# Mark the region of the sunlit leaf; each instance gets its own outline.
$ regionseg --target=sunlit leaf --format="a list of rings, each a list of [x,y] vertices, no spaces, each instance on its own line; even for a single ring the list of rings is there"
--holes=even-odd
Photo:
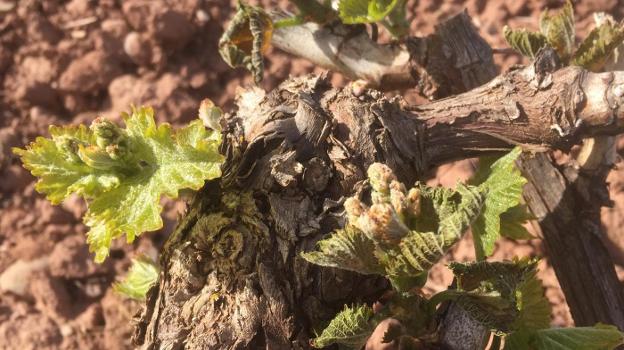
[[[376,322],[372,322],[373,314],[372,308],[366,305],[359,305],[351,307],[345,306],[344,310],[337,314],[321,334],[312,340],[312,345],[317,348],[322,348],[334,344],[339,344],[347,347],[351,349],[360,349],[364,344],[376,326]]]
[[[478,259],[483,259],[491,254],[493,251],[496,240],[500,237],[501,231],[501,215],[510,209],[519,205],[521,199],[523,187],[527,180],[521,176],[520,172],[515,166],[515,161],[521,152],[521,148],[515,148],[514,150],[492,163],[490,159],[484,159],[480,164],[472,184],[477,185],[485,194],[485,200],[481,213],[472,226],[473,237],[475,244],[476,253]]]
[[[162,227],[160,197],[165,195],[171,198],[177,198],[179,190],[185,188],[198,190],[206,180],[221,176],[220,166],[224,159],[219,153],[220,133],[206,130],[200,119],[174,132],[169,124],[155,125],[152,108],[134,109],[131,115],[124,114],[125,130],[104,119],[96,119],[89,129],[84,126],[50,127],[51,138],[39,137],[25,149],[13,149],[21,158],[24,165],[35,176],[39,178],[35,189],[45,194],[52,203],[57,204],[74,192],[87,200],[88,208],[83,221],[90,229],[87,234],[91,251],[96,253],[95,261],[100,262],[106,258],[112,240],[125,234],[128,243],[143,232],[156,230]]]
[[[347,24],[364,23],[370,23],[379,22],[391,13],[391,12],[400,1],[401,0],[340,0],[338,4],[339,15],[342,21]]]
[[[375,246],[374,242],[367,237],[363,232],[351,226],[349,226],[344,229],[338,230],[325,239],[318,242],[316,251],[301,254],[303,258],[312,263],[323,266],[340,268],[357,272],[364,274],[382,274],[384,270],[377,260],[373,253]]]
[[[601,70],[613,52],[624,40],[624,29],[619,25],[610,22],[606,22],[594,29],[593,29],[583,41],[574,55],[571,63],[575,65],[581,66],[591,71],[597,72]]]
[[[521,54],[530,58],[535,58],[539,50],[548,44],[545,36],[540,33],[532,32],[525,29],[513,30],[509,26],[504,26],[503,31],[504,38],[511,47],[521,53]]]
[[[129,271],[123,280],[114,284],[113,287],[114,291],[136,300],[144,300],[149,289],[157,282],[159,274],[159,269],[157,265],[149,259],[145,257],[140,257],[137,259],[132,259],[132,264]]]

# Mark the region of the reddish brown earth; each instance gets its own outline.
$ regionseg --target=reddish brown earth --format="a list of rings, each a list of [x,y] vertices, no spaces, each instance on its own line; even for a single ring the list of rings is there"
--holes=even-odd
[[[38,135],[46,135],[49,124],[86,123],[100,115],[116,118],[132,104],[154,106],[158,120],[178,124],[194,118],[199,101],[207,96],[227,110],[231,106],[236,88],[252,81],[244,71],[230,69],[221,61],[216,48],[218,39],[233,10],[230,0],[214,1],[74,0],[70,1],[0,0],[0,349],[130,349],[131,317],[141,305],[113,293],[110,284],[127,270],[130,258],[140,254],[156,257],[159,248],[173,227],[184,205],[167,202],[164,213],[165,227],[157,232],[145,234],[130,245],[116,240],[107,263],[95,265],[85,243],[86,228],[79,220],[86,207],[75,197],[58,206],[52,206],[34,190],[33,179],[10,153],[10,147],[21,147]],[[539,12],[545,5],[557,5],[558,1],[486,0],[454,1],[421,0],[409,2],[413,34],[430,34],[434,24],[466,8],[485,38],[496,48],[505,48],[501,33],[503,25],[536,27]],[[608,230],[613,254],[620,267],[624,267],[623,239],[624,209],[624,172],[615,170],[609,178],[615,208],[604,210],[604,222]],[[271,88],[288,76],[322,71],[309,63],[274,50],[269,55],[263,88]],[[624,10],[616,0],[577,1],[578,33],[585,33],[592,26],[592,12],[605,11],[621,20]],[[572,324],[565,302],[548,262],[543,260],[541,276],[548,288],[546,293],[554,305],[553,322],[557,325]],[[507,258],[517,255],[540,255],[543,251],[539,239],[521,243],[501,241],[495,258]],[[472,173],[472,162],[461,162],[441,168],[431,182],[451,185]],[[428,288],[432,291],[443,289],[451,279],[441,265],[432,272]],[[449,254],[448,259],[466,260],[474,257],[471,241],[466,239]],[[500,54],[495,59],[504,68],[523,61],[518,55]],[[334,82],[342,85],[345,80],[336,74]],[[275,6],[276,1],[261,1],[268,6]],[[408,100],[419,100],[407,91]]]

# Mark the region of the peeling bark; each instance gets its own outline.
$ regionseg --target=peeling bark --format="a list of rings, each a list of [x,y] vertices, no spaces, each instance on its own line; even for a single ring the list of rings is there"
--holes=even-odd
[[[365,26],[344,25],[339,22],[324,24],[311,22],[301,25],[276,29],[271,42],[274,46],[294,55],[303,57],[322,67],[343,73],[349,78],[365,80],[371,87],[385,91],[409,88],[416,88],[420,94],[431,99],[435,99],[467,91],[484,83],[496,75],[491,48],[477,33],[468,15],[464,12],[437,26],[434,33],[426,37],[408,37],[404,43],[379,44],[368,36]],[[282,12],[274,12],[271,17],[279,19],[289,15]]]

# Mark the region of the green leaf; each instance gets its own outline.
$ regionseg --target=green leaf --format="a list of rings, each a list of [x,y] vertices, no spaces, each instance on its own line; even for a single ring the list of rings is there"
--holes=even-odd
[[[458,289],[463,290],[472,291],[480,288],[486,285],[488,291],[497,290],[503,294],[510,297],[514,297],[513,293],[518,285],[529,276],[531,272],[535,270],[537,261],[525,259],[519,259],[514,261],[493,262],[485,261],[470,262],[466,263],[452,262],[448,265],[457,279]]]
[[[607,21],[591,31],[587,37],[582,42],[572,58],[572,64],[580,66],[596,73],[602,69],[613,52],[624,40],[624,31],[620,25]]]
[[[340,344],[352,349],[360,349],[364,344],[376,326],[377,322],[373,322],[373,310],[370,306],[364,305],[350,307],[345,306],[344,310],[337,314],[329,324],[322,332],[319,336],[312,340],[312,347],[321,348],[334,344]]]
[[[624,344],[624,334],[615,327],[600,324],[593,327],[560,328],[542,329],[534,331],[527,330],[511,334],[505,340],[505,350],[603,350],[614,349],[618,346]]]
[[[545,36],[540,33],[532,32],[525,29],[513,30],[507,26],[503,26],[503,34],[505,39],[510,46],[521,54],[530,58],[535,58],[539,50],[548,44]]]
[[[375,251],[388,276],[398,290],[406,290],[410,285],[405,282],[412,279],[416,284],[419,280],[415,277],[421,276],[443,257],[446,252],[461,238],[474,219],[479,215],[484,199],[482,193],[475,187],[458,184],[455,191],[449,189],[437,188],[433,189],[424,187],[420,187],[422,212],[419,219],[412,225],[416,228],[429,228],[434,229],[438,232],[425,232],[411,231],[395,246],[384,247]],[[435,226],[430,220],[439,221]]]
[[[534,219],[534,216],[530,213],[525,205],[519,205],[509,209],[500,216],[501,222],[501,228],[500,232],[502,236],[515,240],[523,240],[536,238],[530,234],[524,225],[529,220]]]
[[[391,33],[393,37],[398,38],[404,37],[409,34],[409,28],[410,24],[407,19],[406,8],[407,4],[407,0],[398,0],[396,4],[392,10],[381,23],[382,23],[387,30]]]
[[[115,292],[122,294],[130,298],[138,300],[144,300],[147,292],[157,281],[159,276],[159,267],[147,257],[142,256],[137,259],[132,259],[132,264],[128,273],[124,279],[120,282],[114,283],[113,288]]]
[[[519,311],[519,315],[514,322],[513,329],[544,329],[550,326],[551,305],[545,296],[543,287],[540,280],[537,278],[535,269],[527,273],[524,277],[523,281],[516,287],[515,292],[516,304]]]
[[[550,323],[550,305],[544,295],[544,291],[540,281],[536,277],[537,260],[522,259],[513,261],[499,262],[480,261],[471,263],[458,263],[454,262],[449,265],[456,278],[458,290],[454,292],[456,296],[455,300],[461,300],[461,305],[473,316],[498,334],[502,334],[524,329],[534,329],[547,328]],[[435,296],[435,300],[447,300],[447,295]]]
[[[73,192],[87,199],[88,209],[83,221],[91,228],[87,235],[91,251],[96,253],[95,260],[100,263],[107,257],[111,240],[125,234],[128,242],[132,242],[136,236],[143,232],[156,230],[162,227],[160,198],[163,194],[171,198],[176,198],[180,189],[188,188],[196,190],[202,187],[205,180],[221,176],[220,168],[223,158],[219,153],[220,133],[207,131],[199,119],[174,132],[169,124],[155,125],[152,108],[134,109],[131,115],[123,114],[126,128],[122,129],[107,120],[96,119],[89,129],[82,125],[75,127],[50,127],[51,139],[39,137],[25,149],[14,149],[15,153],[21,156],[24,166],[39,178],[36,189],[45,194],[52,203],[57,204]]]
[[[338,4],[339,15],[342,21],[347,24],[366,23],[370,23],[379,22],[391,13],[391,12],[400,1],[401,0],[340,0]]]
[[[455,190],[442,188],[430,188],[420,184],[408,190],[397,180],[391,169],[382,164],[376,163],[370,166],[367,172],[371,189],[370,199],[373,204],[369,207],[356,197],[347,199],[344,204],[346,214],[349,224],[346,229],[338,231],[327,239],[320,241],[316,251],[302,254],[304,258],[313,263],[365,273],[374,273],[386,275],[397,290],[404,291],[423,284],[426,280],[426,272],[439,261],[449,248],[457,242],[480,213],[485,199],[483,190],[478,187],[458,184]]]
[[[329,237],[318,242],[316,251],[309,252],[301,254],[304,259],[315,264],[328,267],[334,267],[353,271],[364,274],[383,274],[384,270],[379,263],[373,253],[375,246],[374,242],[363,233],[352,226],[348,226],[344,229],[338,230]]]
[[[568,0],[567,0],[563,8],[555,14],[552,14],[547,10],[542,13],[539,23],[540,31],[545,37],[549,45],[554,48],[563,60],[567,60],[572,54],[574,50],[575,44],[574,11],[572,3]]]
[[[522,151],[517,147],[509,153],[492,163],[489,159],[481,162],[478,170],[472,183],[478,186],[485,194],[485,202],[482,209],[481,214],[475,221],[472,226],[473,238],[474,239],[477,258],[481,260],[490,255],[493,251],[496,240],[499,238],[501,230],[501,215],[510,209],[520,204],[523,186],[526,182],[515,165],[515,161]]]

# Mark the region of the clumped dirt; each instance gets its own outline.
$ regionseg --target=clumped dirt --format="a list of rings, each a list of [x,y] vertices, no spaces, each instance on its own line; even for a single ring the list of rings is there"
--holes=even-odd
[[[163,229],[142,236],[130,245],[117,240],[106,263],[94,264],[85,242],[86,227],[79,221],[86,208],[79,198],[71,198],[59,206],[53,206],[34,190],[34,180],[10,152],[11,147],[21,147],[38,135],[46,135],[50,124],[87,123],[99,115],[115,119],[132,104],[154,106],[158,121],[179,124],[194,118],[200,100],[207,97],[227,110],[232,104],[237,87],[251,84],[251,78],[243,71],[230,69],[218,56],[217,41],[233,12],[235,1],[219,0],[146,1],[142,0],[74,0],[70,1],[0,0],[0,349],[130,349],[131,318],[141,305],[112,293],[111,283],[127,270],[131,258],[141,253],[156,258],[158,250],[174,226],[183,204],[166,202]],[[462,1],[410,0],[409,9],[413,34],[424,35],[432,31],[434,25],[466,8],[483,35],[494,48],[506,47],[501,35],[503,25],[536,28],[539,11],[547,5],[558,5],[558,1],[515,0],[495,1],[476,0]],[[624,172],[616,169],[609,178],[614,208],[604,210],[604,220],[613,249],[612,253],[620,266],[624,266],[621,228],[624,223]],[[288,76],[323,71],[306,61],[272,50],[269,54],[263,88],[269,89]],[[593,23],[592,13],[605,10],[619,20],[624,14],[624,8],[615,0],[577,1],[577,33],[586,33]],[[541,276],[547,287],[547,295],[554,304],[554,325],[571,325],[571,320],[551,267],[543,260]],[[527,242],[500,241],[495,258],[509,258],[514,255],[539,255],[544,252],[538,239]],[[458,177],[467,178],[473,169],[473,164],[467,161],[441,167],[432,183],[453,185]],[[432,291],[445,288],[451,278],[443,267],[433,269],[428,287]],[[474,257],[471,242],[467,237],[450,253],[448,259],[466,260]],[[504,69],[522,61],[518,55],[497,54],[497,63]],[[284,5],[286,1],[261,1],[266,7]],[[344,85],[344,79],[337,74],[332,81]],[[418,100],[407,91],[406,98]]]

